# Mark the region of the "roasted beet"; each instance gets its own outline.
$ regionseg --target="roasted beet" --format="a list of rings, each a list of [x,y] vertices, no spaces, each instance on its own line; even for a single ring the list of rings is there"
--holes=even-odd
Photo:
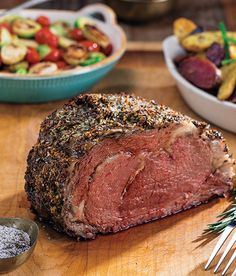
[[[218,67],[221,65],[221,61],[224,59],[225,55],[224,48],[218,43],[213,43],[210,48],[207,49],[206,54],[207,58],[211,61]]]
[[[186,59],[185,59],[180,63],[179,67],[179,71],[183,77],[198,87],[203,89],[210,90],[216,87],[220,82],[220,72],[218,68],[210,61],[209,60],[197,57],[190,57]]]
[[[181,54],[183,55],[179,55],[174,58],[174,60],[173,60],[176,66],[179,66],[180,63],[187,58],[188,58],[193,55],[187,54]]]

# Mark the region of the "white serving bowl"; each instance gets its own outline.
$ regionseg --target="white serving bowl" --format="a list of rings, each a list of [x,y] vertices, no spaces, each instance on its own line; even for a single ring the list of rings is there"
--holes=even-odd
[[[175,57],[179,55],[184,54],[184,50],[179,43],[175,36],[169,36],[164,40],[163,45],[164,54],[166,63],[169,71],[175,80],[178,87],[182,96],[189,106],[198,114],[205,119],[226,130],[236,133],[236,104],[230,102],[224,101],[220,101],[214,96],[196,87],[186,80],[178,71],[173,61]]]

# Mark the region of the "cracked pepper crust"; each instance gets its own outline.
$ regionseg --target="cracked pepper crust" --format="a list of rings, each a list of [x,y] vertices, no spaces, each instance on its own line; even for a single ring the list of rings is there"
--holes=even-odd
[[[44,120],[41,126],[38,141],[29,153],[27,162],[28,164],[25,176],[25,189],[31,202],[32,209],[41,216],[40,217],[52,223],[57,230],[65,231],[69,234],[64,225],[62,210],[64,202],[64,190],[70,179],[72,171],[72,165],[79,161],[91,148],[105,138],[110,137],[117,137],[134,132],[152,129],[158,129],[165,128],[171,125],[192,122],[199,130],[199,135],[204,134],[205,139],[224,141],[220,133],[215,130],[210,129],[206,123],[196,121],[169,108],[136,96],[121,94],[84,94],[73,99],[62,107],[55,111]],[[229,151],[225,145],[225,152]]]

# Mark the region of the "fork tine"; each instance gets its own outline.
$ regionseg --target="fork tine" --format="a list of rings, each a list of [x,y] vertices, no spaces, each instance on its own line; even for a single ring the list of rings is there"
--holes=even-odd
[[[221,235],[216,245],[213,250],[209,259],[205,267],[205,270],[208,269],[208,268],[213,260],[220,249],[231,232],[234,228],[234,226],[230,225],[228,226],[227,226]]]
[[[218,269],[228,253],[235,243],[236,241],[236,233],[235,233],[227,246],[224,251],[224,252],[216,266],[214,270],[214,273],[216,273]]]
[[[229,261],[226,266],[223,272],[222,271],[222,276],[224,276],[232,263],[236,257],[236,250],[235,250]]]

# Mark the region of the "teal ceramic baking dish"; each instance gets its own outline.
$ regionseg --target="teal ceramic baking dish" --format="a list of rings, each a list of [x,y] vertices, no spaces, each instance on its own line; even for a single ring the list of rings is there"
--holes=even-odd
[[[89,16],[90,18],[95,14],[100,14],[105,19],[103,21],[93,18],[92,19],[100,29],[104,31],[109,36],[114,48],[112,55],[97,64],[81,68],[81,67],[71,70],[69,70],[51,75],[38,76],[32,75],[18,75],[6,73],[0,73],[0,102],[25,103],[37,103],[69,98],[89,90],[92,86],[98,82],[111,70],[121,57],[125,51],[126,47],[126,38],[124,32],[116,23],[116,18],[114,13],[108,6],[101,4],[93,4],[85,7],[79,11],[75,12],[68,11],[34,10],[25,10],[19,13],[20,15],[32,18],[35,18],[39,15],[46,15],[53,21],[65,19],[72,24],[78,16]]]

